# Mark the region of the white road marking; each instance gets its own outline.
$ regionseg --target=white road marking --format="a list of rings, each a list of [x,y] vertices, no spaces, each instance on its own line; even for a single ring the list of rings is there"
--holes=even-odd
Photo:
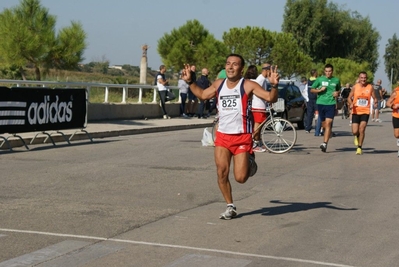
[[[98,240],[105,241],[109,241],[139,245],[143,245],[159,247],[175,248],[180,249],[200,251],[216,253],[227,254],[239,256],[269,259],[292,262],[305,263],[323,266],[340,267],[353,267],[355,266],[348,265],[325,262],[309,260],[295,258],[283,257],[279,257],[267,255],[244,253],[224,250],[212,249],[197,247],[185,246],[150,242],[138,241],[121,239],[98,237],[93,236],[77,235],[56,233],[36,231],[23,230],[13,229],[8,229],[0,228],[0,231],[7,232],[33,234],[52,236],[64,237],[84,239]]]
[[[188,266],[193,267],[201,267],[205,266],[210,267],[244,267],[250,264],[251,262],[250,260],[240,259],[235,259],[224,257],[218,257],[206,255],[189,254],[180,258],[172,263],[163,267],[184,267]]]
[[[90,242],[78,241],[72,241],[66,240],[54,245],[49,246],[45,248],[11,259],[0,263],[0,267],[21,267],[32,266],[55,258],[68,253],[82,248],[90,244]]]

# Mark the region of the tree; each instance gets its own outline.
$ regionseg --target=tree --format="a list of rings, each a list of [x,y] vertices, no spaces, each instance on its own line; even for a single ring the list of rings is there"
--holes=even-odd
[[[395,84],[394,83],[398,81],[399,81],[399,41],[395,33],[392,37],[392,38],[388,39],[388,43],[386,44],[384,58],[385,72],[389,78],[390,76],[392,80],[391,83]],[[392,73],[392,78],[391,76]]]
[[[248,26],[244,28],[231,28],[229,31],[224,33],[222,38],[223,38],[224,43],[232,53],[236,53],[242,55],[243,57],[249,65],[261,65],[262,63],[270,61],[271,50],[274,44],[273,37],[273,33],[263,28],[257,27],[252,27]]]
[[[21,0],[20,5],[9,9],[4,9],[0,16],[0,36],[8,36],[0,39],[0,51],[6,64],[10,66],[14,65],[18,66],[24,80],[26,79],[24,68],[28,65],[32,65],[35,70],[36,80],[40,80],[42,69],[46,70],[51,67],[70,69],[77,68],[79,62],[83,60],[82,55],[86,45],[85,41],[86,35],[79,23],[73,22],[71,26],[61,29],[56,37],[55,29],[56,17],[48,13],[48,9],[42,7],[39,0]]]
[[[210,34],[198,20],[187,21],[186,24],[177,29],[173,29],[171,33],[167,33],[161,38],[158,41],[157,51],[161,57],[162,61],[168,68],[178,72],[186,63],[191,64],[195,64],[200,68],[206,67],[213,73],[215,73],[218,67],[225,62],[228,50],[223,43],[215,39],[213,35]]]
[[[289,79],[294,76],[301,75],[305,75],[309,72],[312,62],[311,58],[300,49],[298,45],[294,39],[293,35],[288,33],[273,33],[274,44],[271,50],[271,58],[273,63],[277,64],[281,75]]]
[[[359,63],[365,61],[369,62],[370,67],[373,73],[377,70],[378,64],[378,42],[381,36],[372,25],[368,17],[364,18],[357,12],[353,12],[349,10],[344,10],[334,3],[327,3],[327,0],[287,0],[285,8],[284,21],[282,26],[283,32],[288,32],[293,34],[299,45],[305,53],[311,56],[313,62],[325,62],[326,58],[338,57],[351,59]]]
[[[272,32],[263,28],[257,27],[250,27],[248,26],[244,28],[233,28],[223,34],[223,40],[227,47],[234,53],[242,55],[248,65],[255,65],[259,66],[266,62],[277,64],[281,75],[289,78],[294,75],[304,74],[308,72],[311,64],[311,58],[301,50],[293,36],[288,33],[282,33]]]
[[[324,62],[323,52],[323,48],[328,38],[324,21],[327,16],[327,9],[326,11],[327,0],[301,0],[297,1],[293,0],[287,0],[284,10],[282,31],[293,34],[294,37],[298,44],[306,54],[310,55],[314,62]]]
[[[54,67],[60,69],[77,69],[78,63],[83,60],[83,53],[86,47],[86,34],[81,24],[77,22],[72,21],[70,27],[66,27],[61,29],[56,38],[54,42],[50,51],[49,55],[46,60],[47,67]]]
[[[326,64],[332,64],[334,68],[334,76],[339,77],[342,84],[343,85],[347,83],[354,84],[358,78],[360,71],[366,71],[368,75],[368,82],[372,82],[374,79],[374,75],[368,62],[359,63],[349,59],[337,58],[330,58],[326,60]]]

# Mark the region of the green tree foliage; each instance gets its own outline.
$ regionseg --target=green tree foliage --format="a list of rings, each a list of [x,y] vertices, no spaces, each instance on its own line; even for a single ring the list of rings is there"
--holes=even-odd
[[[223,38],[224,43],[232,53],[241,54],[249,65],[260,65],[265,62],[271,61],[271,50],[273,46],[274,42],[273,37],[273,33],[263,28],[257,27],[252,27],[248,26],[244,28],[232,28],[227,32],[224,33],[222,38]]]
[[[51,52],[50,52],[46,62],[48,67],[54,67],[60,69],[65,69],[70,70],[77,69],[78,63],[83,60],[83,53],[86,47],[86,43],[85,40],[87,36],[84,30],[82,25],[78,22],[71,21],[71,27],[66,27],[61,29],[56,38],[51,48]]]
[[[161,57],[162,61],[168,68],[173,70],[176,72],[183,68],[183,64],[196,64],[198,68],[208,68],[211,73],[215,73],[222,63],[223,66],[228,52],[228,50],[223,43],[215,39],[213,35],[210,34],[198,20],[187,21],[186,24],[177,29],[173,29],[170,33],[167,33],[162,37],[158,41],[157,51]]]
[[[223,40],[227,47],[234,53],[242,55],[248,65],[255,65],[259,66],[266,62],[277,64],[281,75],[290,78],[294,75],[306,74],[309,70],[312,62],[310,57],[302,52],[293,36],[288,33],[280,33],[272,32],[263,28],[246,26],[245,28],[233,28],[223,34]]]
[[[395,84],[398,80],[399,82],[399,41],[395,33],[392,38],[388,39],[388,43],[386,44],[384,58],[385,72],[389,78],[390,76],[392,80],[392,84]],[[392,72],[391,74],[391,70],[393,70]],[[392,78],[391,76],[392,73]]]
[[[56,36],[55,29],[56,17],[48,13],[48,9],[41,6],[40,0],[21,0],[19,5],[8,9],[4,9],[0,16],[0,36],[8,36],[0,39],[0,53],[3,59],[8,66],[18,66],[22,75],[22,79],[26,79],[24,68],[29,65],[33,66],[35,70],[35,75],[37,80],[41,80],[41,68],[45,70],[51,67],[65,68],[70,69],[77,68],[78,63],[83,60],[82,56],[83,52],[86,47],[85,41],[86,35],[79,23],[73,22],[71,26],[60,30],[59,34]]]
[[[278,68],[282,77],[286,77],[289,79],[294,76],[301,75],[305,75],[309,72],[312,62],[311,58],[307,54],[303,53],[294,39],[293,35],[288,33],[274,33],[273,36],[274,44],[271,50],[271,62],[278,65]]]
[[[377,70],[378,64],[378,42],[381,36],[372,25],[368,17],[364,18],[358,13],[348,10],[344,10],[334,3],[327,3],[327,0],[287,0],[285,6],[284,21],[282,26],[282,30],[293,34],[299,45],[306,54],[310,55],[314,62],[325,62],[326,58],[338,57],[350,59],[360,63],[364,61],[368,62],[373,73]]]
[[[343,87],[347,83],[354,84],[358,78],[359,73],[362,71],[366,71],[368,75],[368,82],[372,82],[374,80],[374,76],[372,71],[368,62],[359,63],[349,59],[337,58],[330,58],[326,60],[326,64],[332,64],[334,68],[334,76],[339,77]],[[323,69],[319,70],[319,74],[323,74]]]
[[[297,1],[293,0],[287,0],[286,3],[283,17],[284,17],[282,28],[283,32],[288,32],[292,34],[297,41],[299,46],[302,48],[305,53],[311,56],[314,62],[324,62],[326,57],[323,57],[324,53],[322,48],[325,44],[328,37],[325,35],[327,30],[324,21],[327,16],[327,9],[326,11],[327,0],[301,0]]]

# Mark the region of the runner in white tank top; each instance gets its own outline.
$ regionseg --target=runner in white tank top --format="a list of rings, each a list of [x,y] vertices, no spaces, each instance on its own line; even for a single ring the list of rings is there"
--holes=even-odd
[[[223,82],[219,88],[217,93],[219,117],[219,124],[218,131],[222,133],[229,134],[248,133],[252,133],[253,120],[251,110],[250,108],[251,102],[244,90],[243,85],[244,80],[242,77],[241,79],[234,88],[231,89],[226,86],[226,78]]]
[[[190,65],[186,64],[182,72],[182,79],[188,83],[193,94],[203,101],[217,97],[219,114],[219,127],[216,138],[214,154],[217,171],[218,181],[218,185],[227,205],[226,211],[221,214],[219,218],[228,220],[237,216],[237,212],[233,200],[231,186],[229,179],[230,166],[233,158],[234,166],[233,172],[236,181],[240,183],[245,183],[249,177],[255,174],[257,167],[252,150],[252,118],[250,109],[251,99],[253,94],[268,102],[272,103],[277,100],[277,87],[279,80],[279,76],[276,68],[272,70],[268,79],[272,87],[271,91],[265,91],[260,85],[255,82],[242,78],[242,74],[245,66],[245,62],[242,56],[235,54],[230,54],[226,59],[225,69],[227,78],[214,81],[210,87],[205,90],[196,85],[194,80],[191,79]]]

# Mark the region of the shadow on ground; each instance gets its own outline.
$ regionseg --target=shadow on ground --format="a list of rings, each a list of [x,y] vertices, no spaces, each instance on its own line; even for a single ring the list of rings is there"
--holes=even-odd
[[[269,203],[279,204],[283,204],[280,206],[266,207],[256,210],[244,213],[240,213],[237,217],[242,217],[252,215],[260,214],[264,216],[272,216],[285,214],[290,213],[305,211],[322,208],[346,211],[350,211],[357,210],[356,208],[344,208],[333,206],[331,202],[315,202],[311,203],[295,202],[285,202],[278,200],[273,200]]]

